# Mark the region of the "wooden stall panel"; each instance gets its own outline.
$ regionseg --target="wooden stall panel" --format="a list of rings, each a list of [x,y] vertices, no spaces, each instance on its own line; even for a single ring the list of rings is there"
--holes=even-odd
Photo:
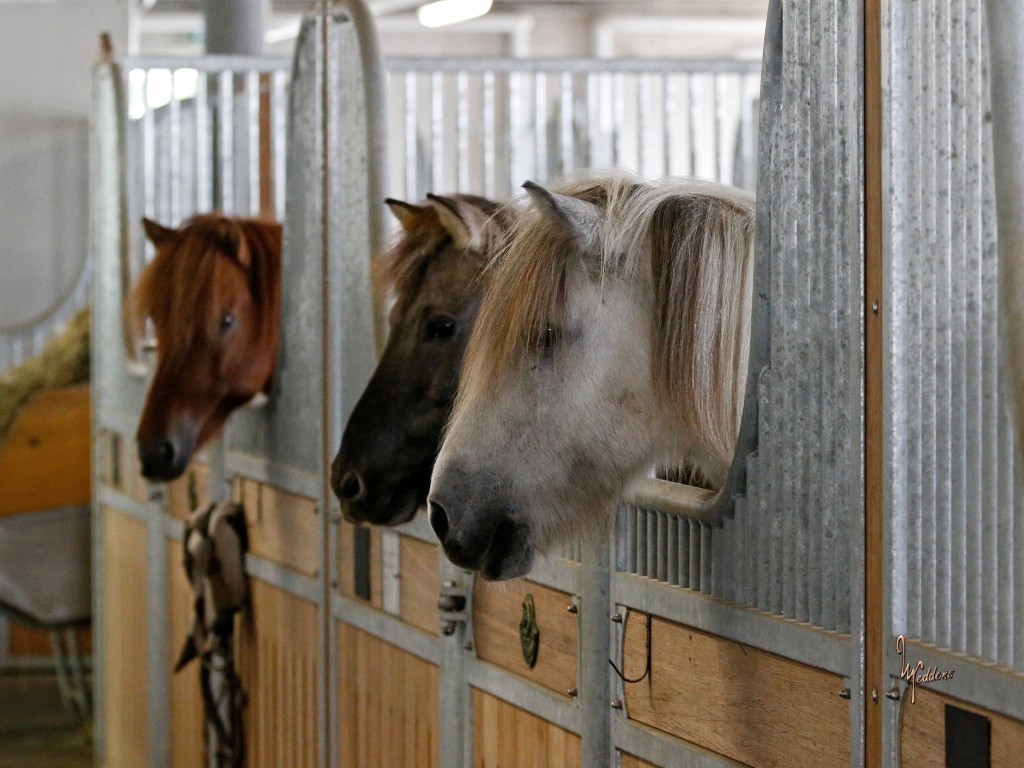
[[[317,577],[319,560],[319,524],[314,500],[245,478],[235,477],[233,497],[243,503],[247,522],[250,552],[311,578]]]
[[[318,694],[318,629],[316,605],[253,578],[251,582],[251,611],[241,613],[238,627],[236,661],[247,700],[244,723],[247,761],[247,768],[315,768],[318,760],[317,698]]]
[[[848,766],[850,761],[849,703],[837,695],[844,686],[843,677],[655,617],[652,625],[650,674],[643,682],[625,685],[627,710],[630,718],[750,766],[788,768],[795,766]],[[625,676],[633,679],[643,674],[646,658],[647,615],[631,611],[626,624],[624,643]]]
[[[439,623],[437,606],[439,590],[438,568],[439,564],[439,547],[407,536],[400,536],[400,610],[401,618],[419,629],[434,636],[438,635]]]
[[[474,768],[582,768],[581,740],[578,736],[495,697],[473,689],[474,733]]]
[[[148,764],[147,721],[146,562],[146,527],[142,522],[110,509],[104,509],[102,513],[103,525],[103,574],[102,579],[104,615],[103,620],[104,644],[104,738],[107,768],[137,768]]]
[[[509,584],[491,584],[476,578],[473,596],[473,618],[477,657],[568,697],[568,691],[577,687],[577,657],[578,633],[576,615],[567,609],[573,603],[572,596],[525,580]],[[533,599],[537,623],[540,631],[536,665],[531,669],[524,659],[520,637],[520,625],[524,612],[524,604],[529,594]]]
[[[167,488],[168,506],[169,513],[177,519],[184,521],[196,508],[209,504],[212,497],[210,485],[210,473],[208,467],[204,464],[193,461],[183,475],[178,479],[168,484]]]
[[[982,715],[990,720],[990,768],[1015,768],[1024,762],[1024,723],[972,705],[918,685],[914,704],[910,702],[909,693],[905,694],[901,703],[903,710],[900,735],[901,763],[902,768],[943,768],[947,765],[945,751],[945,709],[948,704]]]
[[[193,768],[204,765],[205,759],[203,704],[199,688],[199,663],[195,660],[177,674],[171,671],[185,640],[191,630],[193,613],[193,595],[183,565],[183,548],[181,542],[170,540],[167,545],[169,590],[168,595],[168,647],[170,651],[170,666],[167,671],[170,676],[170,768]]]
[[[33,397],[23,406],[0,449],[0,476],[3,480],[3,489],[0,495],[0,516],[89,503],[91,496],[91,438],[90,401],[88,384],[44,392]]]
[[[437,667],[347,624],[338,623],[340,671],[339,694],[339,729],[343,765],[364,768],[433,768],[439,765],[439,696]]]

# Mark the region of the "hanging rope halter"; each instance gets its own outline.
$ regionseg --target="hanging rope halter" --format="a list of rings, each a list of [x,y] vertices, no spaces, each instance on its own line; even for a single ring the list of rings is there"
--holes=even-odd
[[[243,558],[248,544],[243,510],[240,504],[224,502],[195,510],[186,521],[184,532],[184,565],[194,595],[194,615],[192,629],[185,641],[174,670],[178,671],[198,657],[200,664],[200,687],[204,708],[208,745],[218,768],[240,768],[244,763],[243,715],[245,696],[234,662],[233,642],[235,614],[244,606],[248,595]]]

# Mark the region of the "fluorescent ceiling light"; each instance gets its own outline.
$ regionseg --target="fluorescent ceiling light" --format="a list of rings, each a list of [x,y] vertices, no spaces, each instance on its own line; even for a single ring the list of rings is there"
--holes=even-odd
[[[417,18],[423,26],[436,28],[476,18],[485,14],[490,10],[493,0],[439,0],[422,6],[417,11]]]

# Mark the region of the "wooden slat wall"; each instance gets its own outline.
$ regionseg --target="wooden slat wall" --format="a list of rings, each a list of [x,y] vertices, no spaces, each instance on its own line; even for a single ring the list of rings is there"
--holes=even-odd
[[[933,690],[918,686],[915,703],[911,704],[909,692],[904,695],[900,744],[902,768],[945,768],[945,707],[946,703],[987,716],[991,720],[990,743],[991,768],[1018,768],[1024,760],[1024,723],[960,701],[943,695]]]
[[[439,589],[438,571],[439,547],[402,535],[400,542],[400,566],[401,572],[400,595],[400,612],[403,620],[432,635],[438,635],[439,623],[437,606]]]
[[[474,768],[582,768],[581,743],[579,737],[493,696],[473,689],[474,731]]]
[[[247,768],[315,768],[318,760],[317,700],[318,682],[318,626],[316,605],[254,579],[250,581],[252,611],[241,614],[238,625],[236,661],[248,701],[245,721]]]
[[[522,581],[509,584],[489,584],[477,578],[474,586],[473,605],[474,632],[478,657],[563,695],[577,686],[577,616],[566,609],[572,602],[572,596],[528,581]],[[527,594],[533,595],[540,635],[536,666],[531,670],[523,659],[519,632],[523,601]]]
[[[439,765],[438,671],[435,666],[344,623],[338,625],[340,667],[339,702],[340,715],[339,728],[343,765],[364,768],[432,768]]]
[[[88,384],[41,393],[30,400],[23,406],[0,450],[0,476],[2,483],[0,494],[0,516],[89,503],[91,496],[91,442],[90,401]]]
[[[795,766],[849,766],[850,736],[849,703],[837,695],[844,686],[842,677],[655,617],[652,626],[650,675],[643,682],[625,685],[627,710],[630,718],[750,766],[784,768]],[[624,638],[625,677],[634,678],[642,675],[646,660],[646,614],[630,612]]]
[[[139,768],[148,764],[147,712],[146,571],[146,529],[143,523],[110,509],[104,509],[102,513],[104,537],[103,603],[106,611],[103,624],[104,632],[105,750],[108,768]]]
[[[182,544],[177,541],[169,541],[167,547],[169,586],[168,627],[170,656],[168,673],[170,677],[170,764],[172,768],[195,768],[204,764],[205,751],[203,705],[199,689],[199,663],[195,660],[175,675],[172,670],[185,639],[191,630],[193,613],[193,595],[182,564],[183,555]]]

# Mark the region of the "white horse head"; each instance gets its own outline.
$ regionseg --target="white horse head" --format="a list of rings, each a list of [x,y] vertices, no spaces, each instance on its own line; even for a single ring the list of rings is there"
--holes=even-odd
[[[504,251],[496,258],[477,324],[469,344],[453,416],[432,475],[429,519],[451,561],[491,579],[513,578],[528,573],[535,552],[545,552],[572,536],[606,528],[627,485],[659,466],[685,470],[718,487],[726,478],[734,450],[746,371],[753,230],[753,198],[737,189],[703,182],[673,180],[654,184],[621,175],[578,182],[554,193],[527,182],[531,206],[517,220]]]

